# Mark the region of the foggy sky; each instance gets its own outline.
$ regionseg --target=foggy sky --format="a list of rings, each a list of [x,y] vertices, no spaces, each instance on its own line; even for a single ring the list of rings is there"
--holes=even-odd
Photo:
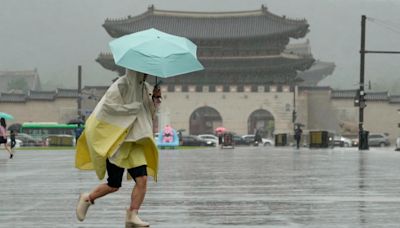
[[[379,20],[367,21],[367,50],[400,50],[400,1],[392,0],[237,0],[160,0],[154,1],[122,0],[0,0],[0,70],[31,70],[37,67],[42,83],[46,89],[50,85],[63,88],[76,88],[77,80],[77,65],[83,65],[83,85],[108,85],[117,74],[102,68],[95,60],[100,52],[109,52],[108,43],[112,39],[101,26],[106,18],[118,18],[137,15],[146,11],[149,5],[154,4],[157,9],[197,11],[231,11],[259,9],[263,3],[272,13],[298,19],[305,18],[310,25],[310,31],[305,38],[310,40],[311,48],[314,58],[324,61],[333,62],[337,65],[334,74],[320,83],[335,88],[351,89],[356,87],[359,78],[360,23],[362,14]],[[399,71],[400,55],[366,55],[366,81],[371,80],[373,90],[389,90],[393,92],[400,93]],[[395,26],[388,30],[381,22]],[[292,40],[291,43],[302,42],[302,40]]]

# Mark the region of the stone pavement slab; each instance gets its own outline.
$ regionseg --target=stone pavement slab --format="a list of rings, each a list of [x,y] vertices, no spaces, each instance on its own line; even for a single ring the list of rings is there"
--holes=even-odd
[[[400,227],[400,154],[392,149],[372,149],[368,151],[360,152],[352,148],[347,149],[339,148],[322,150],[264,147],[238,147],[234,149],[223,149],[213,148],[189,150],[166,150],[160,151],[159,183],[149,182],[148,192],[140,213],[143,220],[150,222],[152,227],[168,228],[189,227],[356,227]],[[78,222],[75,217],[75,206],[79,193],[93,189],[99,182],[92,171],[80,171],[74,168],[74,150],[34,151],[18,151],[14,159],[9,160],[6,151],[0,151],[0,227],[38,227],[42,228],[67,227],[124,227],[125,208],[129,205],[129,198],[133,182],[125,180],[120,191],[100,199],[89,210],[87,219],[83,222]]]

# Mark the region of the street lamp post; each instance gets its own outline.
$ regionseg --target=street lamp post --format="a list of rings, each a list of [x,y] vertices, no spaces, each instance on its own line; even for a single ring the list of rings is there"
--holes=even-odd
[[[296,105],[296,85],[293,85],[293,105],[292,120],[293,126],[295,130],[295,123],[297,118]]]
[[[82,68],[80,64],[78,67],[78,96],[77,101],[78,115],[78,119],[82,120],[82,98],[81,94],[82,86]]]
[[[366,133],[363,128],[364,117],[365,99],[364,83],[365,55],[365,38],[366,16],[362,14],[361,31],[361,39],[360,60],[360,81],[358,94],[359,118],[359,150],[367,150],[368,148],[368,139],[366,135]]]
[[[365,50],[366,30],[366,23],[367,17],[364,15],[362,15],[361,26],[361,38],[360,61],[360,80],[359,89],[357,92],[356,100],[357,100],[356,104],[359,108],[359,150],[368,150],[369,146],[368,145],[368,132],[364,130],[363,126],[364,122],[364,109],[366,106],[366,100],[365,98],[366,94],[364,90],[364,84],[365,54],[400,54],[400,51],[387,51]]]
[[[400,115],[400,109],[397,109],[398,114]],[[398,128],[400,128],[400,121],[398,124]]]

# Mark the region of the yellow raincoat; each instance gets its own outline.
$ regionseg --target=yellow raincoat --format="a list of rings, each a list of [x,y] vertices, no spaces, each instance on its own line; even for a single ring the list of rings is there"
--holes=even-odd
[[[77,142],[75,166],[80,169],[85,170],[95,170],[97,175],[100,180],[104,178],[106,170],[106,159],[108,158],[110,162],[116,165],[127,169],[147,164],[147,169],[148,175],[153,177],[157,182],[158,158],[158,151],[153,138],[153,128],[152,120],[156,111],[155,106],[151,99],[151,87],[143,79],[143,74],[128,70],[127,75],[121,77],[115,82],[109,88],[85,123],[85,129]]]

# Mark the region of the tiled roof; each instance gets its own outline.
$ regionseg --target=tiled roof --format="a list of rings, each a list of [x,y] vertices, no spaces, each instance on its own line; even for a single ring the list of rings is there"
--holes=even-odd
[[[25,102],[28,100],[48,100],[50,101],[56,99],[57,97],[62,98],[77,98],[78,96],[78,91],[74,89],[58,89],[55,91],[34,91],[32,90],[27,93],[29,94],[17,93],[1,93],[0,98],[0,102]]]
[[[246,72],[247,75],[251,75],[255,72],[264,72],[264,77],[265,78],[269,77],[265,72],[277,72],[288,69],[294,69],[299,71],[303,71],[309,68],[315,60],[312,58],[307,58],[286,54],[279,55],[259,56],[248,56],[226,57],[200,57],[199,59],[205,68],[205,70],[191,75],[214,73],[217,72]],[[112,55],[108,53],[101,53],[97,60],[104,68],[112,70],[120,68],[115,65]],[[172,81],[175,79],[165,79],[164,82]],[[121,70],[125,70],[123,67]],[[180,78],[178,76],[174,78]]]
[[[400,103],[400,95],[391,95],[389,99],[389,102],[392,103]]]
[[[368,100],[379,101],[385,101],[389,100],[389,97],[388,92],[366,92],[366,96],[365,98],[368,102]]]
[[[56,96],[59,97],[69,98],[69,97],[73,98],[77,98],[79,96],[78,94],[78,90],[74,89],[62,89],[58,88],[56,92]]]
[[[310,44],[309,40],[307,38],[307,41],[302,43],[300,43],[288,44],[283,52],[286,53],[291,54],[295,54],[301,56],[312,56]]]
[[[102,90],[106,91],[109,87],[110,86],[86,86],[82,89],[83,91],[90,90]]]
[[[28,99],[31,100],[54,100],[56,95],[56,91],[29,91],[28,95]]]
[[[206,70],[212,70],[217,68],[219,69],[223,68],[236,69],[247,71],[256,70],[268,70],[273,68],[280,69],[280,68],[285,69],[289,67],[302,71],[308,69],[315,60],[312,58],[304,58],[294,55],[283,54],[279,55],[255,56],[249,56],[241,57],[243,56],[233,57],[209,57],[199,58],[200,61],[204,66]],[[295,67],[300,63],[304,63],[306,65],[303,67],[299,66]]]
[[[260,10],[235,12],[185,12],[157,10],[152,5],[147,12],[137,16],[130,16],[124,19],[107,19],[103,26],[112,37],[117,37],[150,28],[155,28],[165,32],[186,37],[192,39],[212,39],[262,37],[277,35],[283,35],[287,37],[298,38],[304,37],[308,30],[309,25],[305,19],[299,20],[288,19],[284,16],[278,16],[269,12],[266,7],[262,6]]]
[[[26,102],[26,96],[25,94],[17,93],[1,93],[0,98],[0,102],[13,102],[11,103],[18,102]]]
[[[352,99],[356,96],[357,90],[334,90],[331,92],[331,96],[332,98],[341,99],[347,99],[351,98]]]
[[[111,53],[100,53],[96,61],[97,62],[105,68],[116,72],[121,76],[125,74],[126,73],[126,69],[115,64],[112,56]]]
[[[308,70],[302,72],[298,72],[298,77],[302,79],[304,81],[300,83],[300,85],[305,86],[317,86],[318,83],[322,80],[328,76],[332,74],[336,66],[333,62],[329,62],[315,61],[312,65]]]
[[[357,93],[357,90],[333,90],[331,94],[331,97],[335,99],[354,99]],[[388,101],[389,99],[389,97],[388,92],[368,92],[367,90],[365,98],[368,102],[368,100],[373,101]]]
[[[298,89],[300,91],[325,91],[330,90],[332,89],[328,86],[299,86]]]

